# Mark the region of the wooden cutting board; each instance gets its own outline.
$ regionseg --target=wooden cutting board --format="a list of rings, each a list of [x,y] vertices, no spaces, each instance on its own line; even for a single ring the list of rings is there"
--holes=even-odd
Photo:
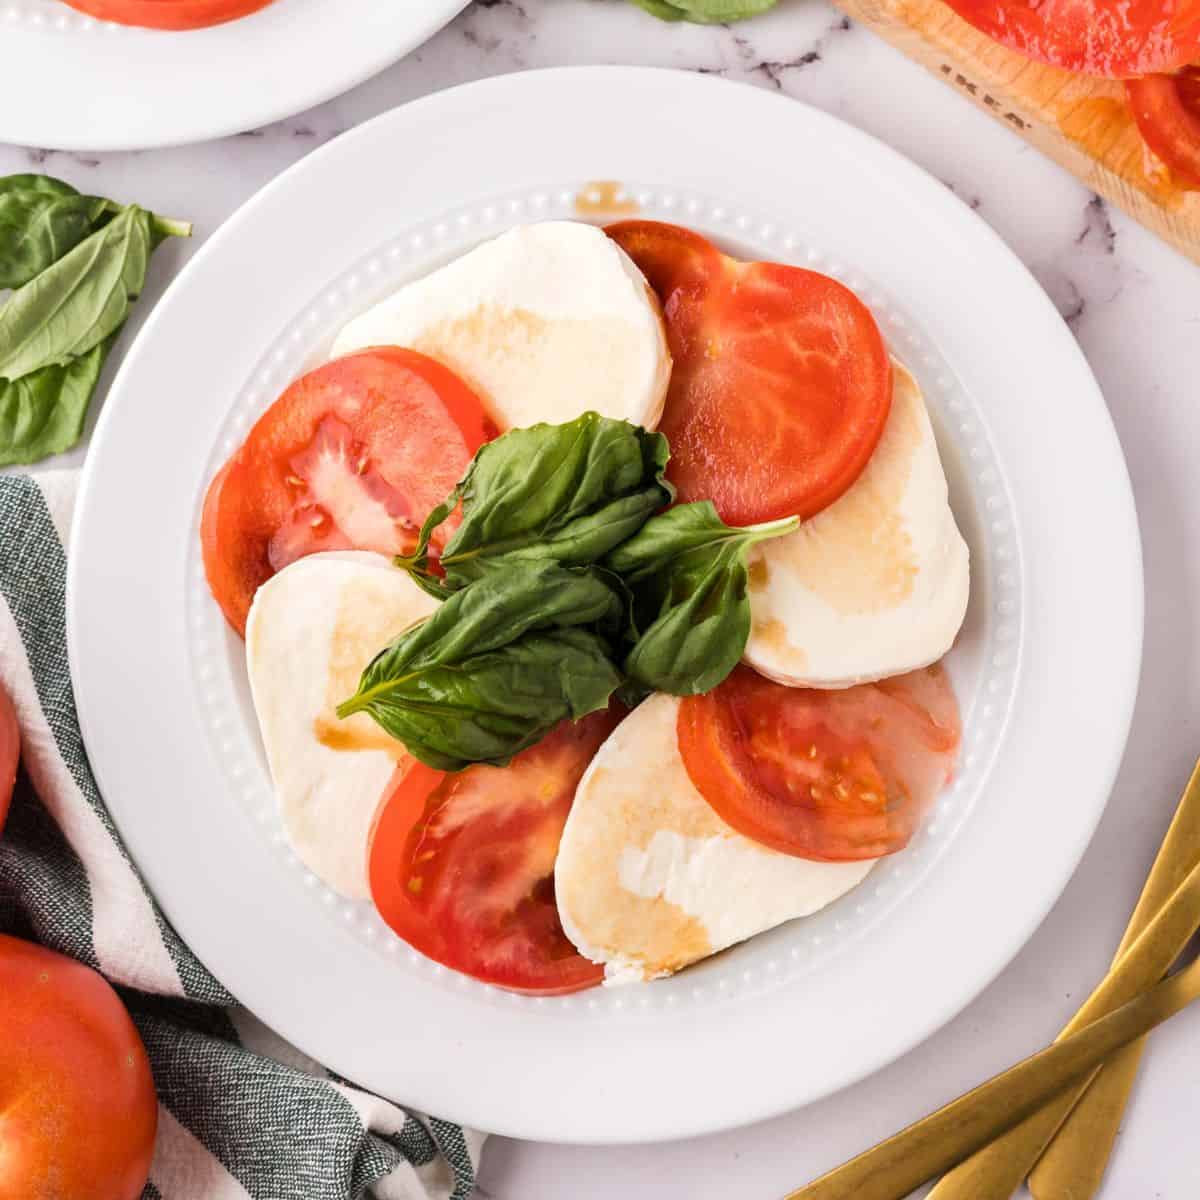
[[[1121,83],[1080,76],[1027,60],[973,29],[940,0],[834,0],[842,10],[923,65],[1067,169],[1089,187],[1117,205],[1195,261],[1200,262],[1200,193],[1177,187],[1168,170],[1146,150],[1124,98]]]

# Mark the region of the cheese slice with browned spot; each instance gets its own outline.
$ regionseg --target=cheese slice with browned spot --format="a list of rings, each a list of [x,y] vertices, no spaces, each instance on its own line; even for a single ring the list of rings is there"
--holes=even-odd
[[[638,268],[620,247],[598,228],[581,222],[549,221],[515,228],[480,245],[433,273],[409,284],[348,324],[334,342],[334,357],[381,344],[405,346],[429,355],[452,369],[477,392],[502,429],[568,421],[589,410],[654,429],[663,411],[671,364],[659,303]]]
[[[257,591],[246,625],[246,654],[250,685],[285,834],[293,851],[312,872],[340,893],[354,897],[367,897],[367,846],[372,819],[404,749],[364,713],[338,720],[335,706],[355,693],[363,668],[394,637],[430,614],[437,603],[380,554],[340,550],[302,558],[272,577]]]
[[[580,783],[560,844],[554,878],[562,928],[584,956],[606,965],[607,980],[617,982],[658,978],[783,922],[811,914],[859,884],[874,862],[825,863],[784,855],[745,838],[719,818],[692,784],[678,750],[676,731],[679,700],[662,694],[649,698],[623,721],[600,749]]]
[[[786,537],[763,543],[753,551],[748,573],[753,626],[744,658],[764,675],[793,686],[837,688],[900,674],[935,662],[949,650],[965,617],[969,588],[969,553],[949,505],[947,484],[929,418],[918,384],[905,368],[895,362],[892,408],[879,445],[859,478],[841,498]]]

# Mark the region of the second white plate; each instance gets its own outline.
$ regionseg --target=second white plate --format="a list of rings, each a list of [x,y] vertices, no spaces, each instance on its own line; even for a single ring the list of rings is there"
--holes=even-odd
[[[248,131],[312,107],[360,83],[426,40],[464,7],[468,0],[280,0],[250,16],[211,28],[178,32],[144,30],[96,20],[57,0],[0,0],[0,141],[65,150],[104,151],[147,148],[193,142]]]
[[[115,385],[90,453],[69,585],[72,668],[91,759],[122,833],[175,926],[235,994],[280,1032],[342,1074],[403,1101],[498,1132],[548,1141],[632,1141],[687,1136],[767,1116],[842,1087],[902,1053],[958,1011],[1005,965],[1053,903],[1081,855],[1106,800],[1132,712],[1141,644],[1141,574],[1136,522],[1120,451],[1097,388],[1065,325],[1021,265],[949,191],[879,144],[818,112],[753,89],[671,72],[602,68],[513,75],[440,94],[386,115],[303,161],[250,202],[193,261],[150,319]],[[932,409],[973,563],[972,609],[950,663],[966,719],[962,770],[915,844],[821,916],[781,928],[665,982],[541,1001],[501,994],[427,962],[390,936],[367,905],[343,903],[306,874],[283,844],[248,702],[240,648],[208,598],[198,557],[198,508],[211,474],[289,379],[325,353],[335,329],[381,294],[519,221],[592,214],[598,196],[608,215],[633,211],[698,227],[739,254],[804,263],[844,279],[871,304],[894,351],[919,377]],[[399,150],[422,146],[420,171]]]

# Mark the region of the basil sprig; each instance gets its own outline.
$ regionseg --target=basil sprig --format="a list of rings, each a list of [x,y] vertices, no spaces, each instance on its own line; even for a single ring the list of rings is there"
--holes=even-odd
[[[601,571],[522,561],[491,573],[450,596],[426,621],[398,637],[365,668],[356,695],[337,708],[339,718],[364,711],[419,759],[438,770],[455,771],[477,762],[503,765],[566,718],[577,719],[606,705],[622,679],[603,631],[617,628],[624,604]]]
[[[442,770],[458,770],[474,762],[504,764],[567,717],[576,719],[607,704],[613,695],[632,706],[653,690],[688,696],[713,689],[730,673],[744,652],[751,626],[746,556],[753,545],[797,529],[798,517],[738,529],[725,525],[709,500],[665,508],[675,495],[664,474],[670,452],[664,436],[588,412],[572,422],[512,430],[480,449],[456,490],[426,519],[416,553],[394,561],[443,604],[424,623],[400,636],[366,667],[356,695],[338,707],[339,718],[365,711],[421,761]],[[435,565],[429,553],[430,535],[462,503],[462,521]]]
[[[189,236],[191,226],[162,219],[135,205],[122,207],[101,198],[81,196],[66,184],[45,177],[19,176],[0,179],[0,286],[17,287],[0,309],[0,464],[29,463],[70,448],[79,440],[88,405],[108,352],[142,290],[151,253],[166,236]]]
[[[429,593],[442,599],[500,567],[523,562],[550,561],[566,566],[594,563],[641,528],[648,518],[672,500],[675,491],[663,478],[669,452],[665,436],[589,412],[564,425],[541,424],[508,432],[480,449],[454,492],[425,520],[415,553],[395,560]],[[430,571],[429,538],[461,501],[463,519],[439,556],[440,575]]]
[[[622,578],[632,594],[635,639],[622,664],[632,686],[679,695],[700,694],[714,689],[734,668],[744,652],[751,626],[746,557],[753,544],[792,532],[800,525],[797,517],[741,528],[726,526],[709,500],[680,505],[651,518],[635,535],[608,554],[605,564]]]

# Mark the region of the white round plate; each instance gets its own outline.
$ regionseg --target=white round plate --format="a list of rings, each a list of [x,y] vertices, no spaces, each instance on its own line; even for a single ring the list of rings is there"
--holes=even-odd
[[[355,86],[422,43],[464,8],[468,0],[278,0],[248,17],[206,29],[172,32],[133,28],[90,18],[59,0],[0,0],[0,141],[74,151],[112,151],[183,144],[247,131],[302,111]]]
[[[99,783],[131,850],[176,928],[243,1003],[311,1055],[375,1091],[482,1128],[528,1138],[582,1142],[657,1140],[697,1134],[772,1115],[843,1087],[900,1055],[961,1010],[1008,962],[1057,899],[1096,826],[1119,762],[1134,701],[1142,642],[1142,575],[1135,512],[1119,447],[1097,386],[1064,323],[1020,263],[952,193],[893,152],[824,114],[763,91],[685,73],[590,67],[511,75],[441,93],[380,117],[304,160],[259,194],[203,248],[152,314],[113,387],[87,462],[69,581],[70,647],[80,715]],[[609,209],[686,222],[739,253],[803,263],[843,278],[871,304],[895,353],[920,377],[939,432],[957,513],[973,552],[973,595],[967,623],[948,661],[966,719],[961,771],[915,842],[824,914],[777,929],[667,981],[541,1001],[500,993],[425,961],[387,933],[367,904],[341,902],[306,873],[283,845],[248,699],[239,641],[226,629],[204,587],[196,533],[202,495],[216,468],[287,381],[324,354],[337,327],[386,291],[511,224],[594,209],[598,197]]]

